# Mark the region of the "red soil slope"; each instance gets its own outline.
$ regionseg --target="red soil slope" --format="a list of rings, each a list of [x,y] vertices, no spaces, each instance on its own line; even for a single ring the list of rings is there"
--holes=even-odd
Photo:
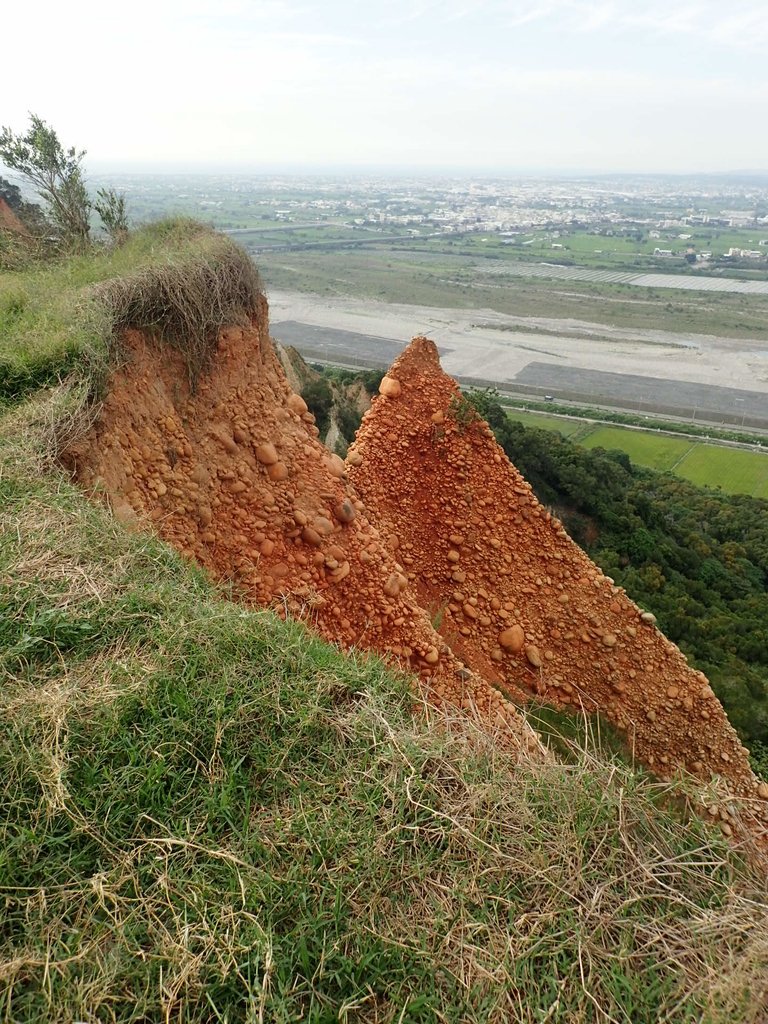
[[[138,332],[127,332],[124,341],[131,357],[112,377],[101,414],[93,429],[67,452],[64,460],[85,488],[106,492],[118,517],[135,525],[147,520],[169,541],[220,579],[233,581],[245,600],[308,620],[323,637],[344,647],[377,651],[417,676],[430,700],[475,710],[517,746],[540,752],[537,738],[513,706],[496,689],[464,667],[433,628],[394,552],[395,538],[374,526],[348,482],[343,461],[320,446],[314,421],[303,400],[290,391],[268,336],[266,301],[247,330],[233,327],[222,332],[210,366],[192,393],[182,357],[166,346],[158,348]]]
[[[122,338],[130,358],[114,372],[97,423],[63,458],[83,487],[108,497],[117,516],[131,525],[151,524],[162,536],[217,577],[232,582],[244,600],[306,620],[325,638],[344,647],[376,651],[413,674],[431,703],[473,710],[512,748],[544,756],[536,736],[504,694],[523,701],[536,694],[555,705],[599,711],[622,730],[641,760],[665,777],[684,767],[704,780],[717,773],[739,801],[754,834],[765,835],[768,789],[751,774],[745,752],[703,675],[690,669],[679,651],[565,534],[500,450],[486,424],[467,418],[456,384],[441,371],[433,342],[417,338],[391,369],[345,463],[320,445],[314,421],[303,400],[291,391],[269,340],[265,300],[249,327],[222,330],[209,368],[192,391],[182,356],[132,330]],[[726,832],[736,820],[731,803],[717,808]]]
[[[8,231],[18,235],[28,236],[29,232],[5,200],[0,197],[0,230]]]
[[[703,674],[690,668],[679,650],[655,628],[653,616],[643,612],[590,561],[537,499],[496,442],[487,424],[473,418],[454,381],[441,370],[435,344],[418,337],[392,366],[348,456],[351,479],[380,529],[390,537],[423,606],[442,613],[441,634],[464,662],[511,694],[537,695],[556,706],[598,711],[623,731],[640,760],[664,777],[681,767],[706,780],[714,773],[727,778],[730,790],[748,799],[757,815],[765,814],[768,786],[759,785],[748,764],[747,754]]]

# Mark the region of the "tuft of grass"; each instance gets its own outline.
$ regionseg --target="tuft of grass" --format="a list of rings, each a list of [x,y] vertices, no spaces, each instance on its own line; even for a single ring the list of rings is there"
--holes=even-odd
[[[345,656],[292,623],[231,603],[191,564],[153,537],[128,533],[103,509],[91,504],[60,475],[41,472],[33,454],[22,456],[42,415],[39,403],[27,422],[16,408],[0,424],[0,1002],[5,1019],[34,1022],[311,1022],[577,1022],[759,1024],[768,1014],[768,908],[763,883],[716,834],[670,799],[671,790],[579,739],[564,759],[544,765],[515,764],[478,725],[448,721],[425,708],[415,717],[409,685],[373,659]]]
[[[57,384],[77,371],[81,379],[87,379],[92,393],[100,391],[110,365],[119,357],[118,332],[127,327],[139,328],[182,350],[193,382],[204,365],[219,328],[230,323],[245,324],[263,295],[258,274],[248,255],[229,239],[196,222],[178,217],[134,231],[123,246],[50,262],[0,276],[0,399],[17,402],[35,390]]]

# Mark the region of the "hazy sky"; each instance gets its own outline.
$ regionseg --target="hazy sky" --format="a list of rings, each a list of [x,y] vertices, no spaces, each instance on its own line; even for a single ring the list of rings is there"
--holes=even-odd
[[[695,171],[768,168],[768,0],[382,0],[371,6],[351,0],[135,0],[123,5],[101,0],[19,0],[3,9],[0,72],[0,122],[23,130],[30,110],[52,123],[63,142],[88,149],[87,168],[196,165],[255,169],[265,166],[421,166],[515,172],[520,170]]]

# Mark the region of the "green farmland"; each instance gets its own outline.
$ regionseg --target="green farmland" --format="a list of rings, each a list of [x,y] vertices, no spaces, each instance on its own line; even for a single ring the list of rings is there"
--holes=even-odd
[[[697,446],[697,442],[684,438],[673,437],[642,430],[630,430],[615,426],[596,426],[584,436],[578,438],[578,442],[588,448],[618,449],[625,452],[633,462],[661,471],[670,471],[682,463],[691,451]]]
[[[768,498],[768,452],[732,448],[684,437],[674,437],[651,430],[629,429],[613,425],[609,426],[562,417],[510,410],[508,416],[526,426],[556,431],[587,448],[599,447],[624,451],[636,464],[661,471],[668,471],[695,484],[712,488],[720,487],[726,494],[748,494],[755,497]]]
[[[526,412],[514,410],[509,414],[510,418],[521,423],[526,427],[555,431],[566,437],[570,437],[584,430],[587,425],[582,421],[564,417],[544,415],[533,412]]]
[[[746,493],[757,497],[768,498],[768,454],[728,448],[711,445],[698,444],[673,472],[696,484],[706,486],[721,486],[726,493]]]

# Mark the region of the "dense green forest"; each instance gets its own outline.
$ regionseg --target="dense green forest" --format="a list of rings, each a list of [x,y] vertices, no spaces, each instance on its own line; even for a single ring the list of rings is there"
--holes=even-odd
[[[506,454],[531,483],[541,501],[555,510],[574,539],[636,601],[656,614],[661,628],[707,676],[761,769],[768,765],[768,501],[699,488],[681,479],[634,465],[625,453],[600,449],[587,450],[553,432],[523,427],[499,405],[493,392],[474,392],[468,397],[492,427]]]

